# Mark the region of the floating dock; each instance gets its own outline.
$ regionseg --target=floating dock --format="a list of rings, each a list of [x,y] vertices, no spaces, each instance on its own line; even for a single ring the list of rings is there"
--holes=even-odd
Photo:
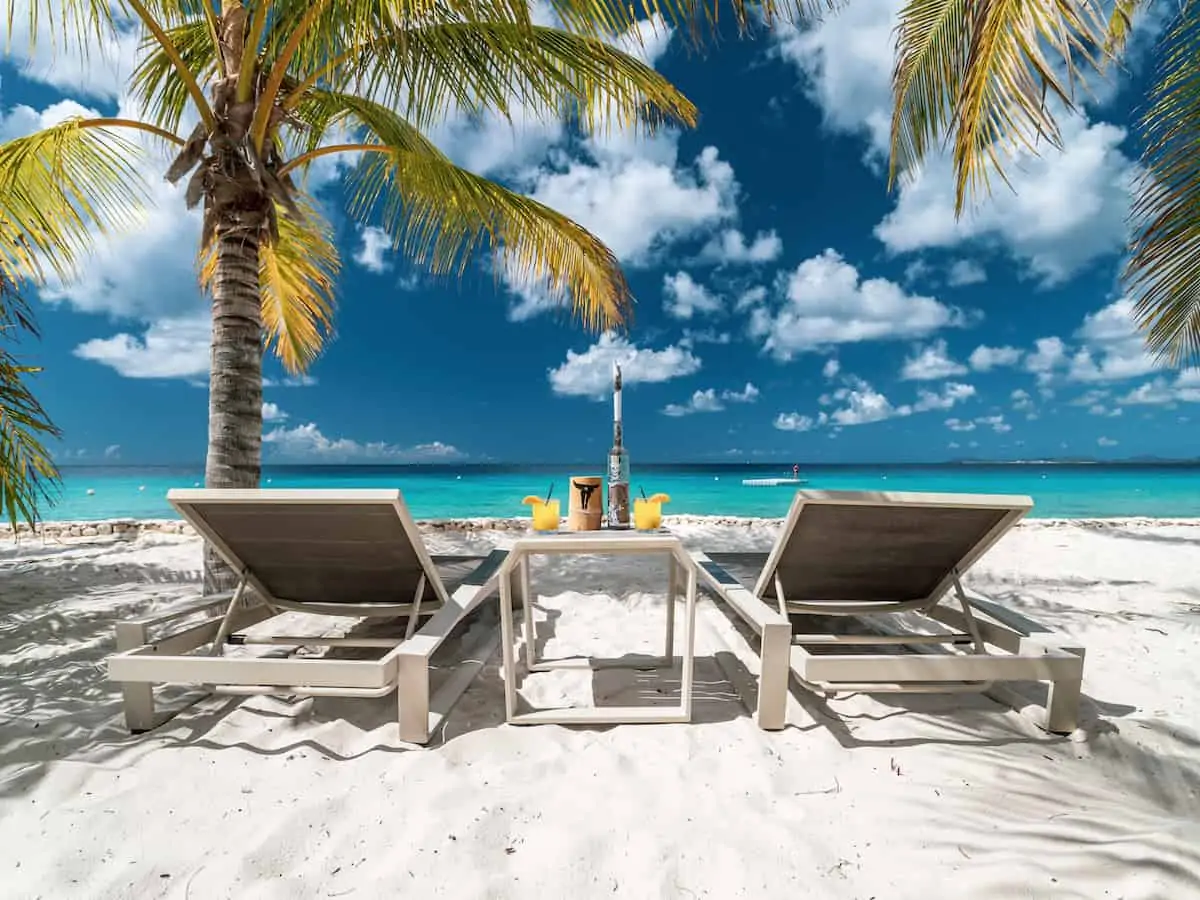
[[[745,486],[769,486],[792,485],[798,485],[807,483],[807,479],[797,478],[761,478],[757,479],[743,479],[741,483]]]

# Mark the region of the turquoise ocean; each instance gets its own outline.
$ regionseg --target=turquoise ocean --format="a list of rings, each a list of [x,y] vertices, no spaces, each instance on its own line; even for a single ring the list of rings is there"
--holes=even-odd
[[[828,489],[1030,494],[1035,500],[1032,516],[1062,518],[1127,517],[1200,517],[1200,464],[1123,465],[1022,463],[921,466],[812,466],[801,468],[805,488]],[[560,466],[443,465],[435,466],[277,466],[264,469],[263,486],[279,488],[400,488],[415,518],[515,517],[528,514],[520,499],[530,493],[545,495],[553,483],[555,497],[565,497],[568,476],[602,475],[604,466]],[[672,496],[666,514],[778,517],[785,515],[796,485],[746,486],[742,479],[791,477],[790,466],[772,465],[634,465],[631,478],[632,492],[664,492]],[[43,512],[45,521],[177,517],[165,498],[169,488],[201,486],[203,467],[112,467],[64,468],[62,486],[54,503]]]

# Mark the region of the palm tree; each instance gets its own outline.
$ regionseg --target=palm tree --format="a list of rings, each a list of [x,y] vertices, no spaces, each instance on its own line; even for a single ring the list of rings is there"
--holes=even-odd
[[[33,394],[25,380],[40,369],[20,363],[8,346],[0,345],[0,516],[6,517],[15,531],[19,519],[33,525],[37,521],[39,504],[47,499],[58,478],[58,471],[43,440],[59,437],[59,432]],[[17,290],[16,284],[0,265],[0,332],[5,341],[16,341],[23,333],[37,336],[37,328],[26,300]]]
[[[632,10],[606,0],[555,0],[553,7],[567,30],[534,25],[525,0],[221,0],[121,0],[120,6],[143,31],[146,45],[128,88],[142,104],[141,118],[75,118],[0,146],[0,213],[17,237],[0,247],[19,272],[31,273],[30,259],[69,276],[98,233],[124,227],[146,199],[145,188],[133,163],[138,147],[125,136],[138,131],[177,148],[165,178],[186,184],[186,203],[202,207],[201,280],[213,307],[206,486],[257,487],[261,468],[263,338],[290,370],[301,371],[314,360],[330,327],[338,256],[329,225],[295,179],[316,159],[340,153],[357,160],[348,180],[349,212],[359,223],[380,225],[412,260],[437,275],[461,274],[477,251],[487,248],[497,266],[542,283],[590,328],[618,327],[628,318],[632,297],[617,261],[599,240],[564,215],[453,164],[421,131],[455,111],[510,113],[517,102],[544,115],[574,115],[585,130],[610,121],[652,129],[666,122],[695,124],[696,108],[652,68],[602,39],[634,23]],[[30,34],[64,36],[82,46],[115,27],[107,0],[31,0]],[[206,589],[227,588],[230,576],[210,550],[206,558]]]
[[[897,27],[891,169],[892,179],[916,168],[940,137],[949,139],[957,182],[956,213],[960,214],[974,196],[989,189],[989,173],[1003,174],[1013,150],[1034,151],[1040,142],[1060,145],[1056,113],[1074,111],[1076,94],[1090,75],[1109,72],[1125,51],[1135,15],[1149,5],[1149,0],[1115,0],[1106,19],[1092,0],[1033,0],[1024,4],[993,0],[909,0]],[[1200,365],[1200,16],[1194,3],[1180,3],[1159,45],[1158,78],[1139,123],[1144,150],[1132,210],[1133,235],[1123,277],[1125,289],[1135,298],[1135,319],[1145,332],[1149,349],[1170,366]]]

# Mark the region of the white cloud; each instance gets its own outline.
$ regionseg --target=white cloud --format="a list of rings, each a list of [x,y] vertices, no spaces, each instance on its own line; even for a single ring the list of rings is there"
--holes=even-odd
[[[768,293],[766,288],[762,286],[754,286],[744,291],[738,298],[735,304],[735,311],[740,312],[752,309],[761,304],[766,300]]]
[[[957,418],[947,418],[945,422],[946,427],[955,432],[969,432],[975,430],[976,426],[975,422],[970,420],[964,420]]]
[[[773,425],[776,429],[784,431],[801,432],[811,431],[818,423],[811,417],[794,412],[788,413],[779,413],[773,421]]]
[[[1010,346],[994,347],[979,345],[971,354],[968,361],[972,369],[984,372],[1000,367],[1016,366],[1020,361],[1023,353],[1018,349]]]
[[[1010,398],[1012,404],[1012,408],[1017,411],[1028,411],[1033,409],[1033,402],[1031,397],[1028,392],[1022,389],[1017,389],[1012,391]]]
[[[76,47],[64,43],[61,36],[52,32],[45,19],[40,25],[35,50],[29,27],[29,2],[17,4],[11,30],[6,35],[9,50],[23,77],[49,85],[68,93],[106,100],[115,100],[125,86],[140,44],[140,34],[125,21],[116,35],[106,34],[100,39],[90,33],[87,38],[87,52],[83,53]],[[62,22],[61,9],[55,9],[49,22]],[[120,10],[113,10],[118,17]]]
[[[838,399],[845,404],[840,408],[829,414],[829,420],[836,424],[846,426],[867,424],[895,417],[904,417],[912,414],[913,410],[909,405],[894,406],[885,395],[877,391],[864,381],[857,380],[855,386],[838,392]]]
[[[126,378],[193,379],[207,375],[210,368],[211,319],[205,311],[199,315],[176,318],[164,318],[150,324],[140,336],[122,332],[111,337],[91,339],[77,346],[73,352],[75,356],[108,366]]]
[[[274,387],[310,387],[318,384],[318,379],[314,376],[306,374],[299,375],[289,375],[279,380],[264,377],[263,382],[263,388]]]
[[[372,226],[359,226],[358,231],[360,239],[360,245],[354,256],[354,261],[372,273],[381,274],[390,269],[392,264],[384,255],[392,250],[392,240],[383,229]]]
[[[959,403],[975,396],[976,390],[973,385],[952,382],[948,382],[942,386],[941,390],[936,392],[925,389],[918,389],[918,397],[912,406],[915,412],[950,409]]]
[[[968,371],[965,366],[950,358],[946,341],[939,339],[928,345],[917,349],[916,353],[905,360],[901,373],[901,380],[937,380],[964,374]]]
[[[986,270],[977,262],[965,259],[960,259],[951,264],[947,274],[947,283],[953,287],[960,287],[985,282],[987,278]]]
[[[1040,157],[1020,153],[1008,166],[1012,189],[997,180],[992,195],[956,220],[954,212],[955,188],[948,157],[938,155],[900,189],[897,205],[876,227],[875,234],[892,253],[904,253],[933,248],[952,248],[971,242],[998,242],[1045,285],[1062,283],[1097,258],[1121,252],[1126,243],[1133,163],[1119,148],[1127,135],[1124,129],[1105,123],[1090,124],[1077,116],[1066,116],[1062,122],[1064,150],[1043,147]]]
[[[756,401],[760,395],[760,391],[754,384],[747,382],[744,388],[740,390],[726,390],[721,393],[721,399],[737,403],[752,403]]]
[[[1028,371],[1037,375],[1039,383],[1044,383],[1051,378],[1055,369],[1066,360],[1066,347],[1063,341],[1055,336],[1036,339],[1035,344],[1035,350],[1026,356],[1024,362],[1024,368]]]
[[[739,230],[730,228],[711,239],[701,252],[701,260],[721,264],[761,264],[777,260],[783,251],[782,241],[774,230],[758,233],[752,242],[747,242],[745,235]]]
[[[591,161],[575,160],[556,170],[540,170],[527,177],[531,197],[561,212],[592,232],[628,267],[652,265],[661,251],[678,241],[704,235],[736,214],[737,183],[731,166],[719,158],[716,148],[706,147],[691,166],[677,166],[676,133],[670,132],[636,142],[629,140],[623,145],[616,135],[584,141]],[[517,299],[509,314],[515,322],[555,307],[541,285],[502,270],[502,275]]]
[[[822,369],[822,376],[827,379],[832,379],[837,375],[840,369],[840,364],[837,358],[829,358],[825,363]]]
[[[637,347],[626,339],[610,332],[601,335],[597,342],[583,352],[568,350],[566,360],[558,367],[548,371],[548,378],[554,394],[587,397],[600,401],[611,393],[612,365],[617,362],[621,366],[623,386],[641,383],[658,383],[695,373],[701,368],[701,361],[689,350],[676,344],[657,350]]]
[[[838,344],[890,339],[924,337],[942,328],[966,325],[966,317],[961,311],[944,305],[933,298],[908,294],[898,284],[881,278],[861,280],[857,270],[831,249],[803,262],[783,280],[784,301],[773,313],[762,306],[751,311],[750,336],[764,339],[764,349],[780,361],[790,360],[797,354]]]
[[[727,332],[718,332],[712,329],[696,330],[685,328],[679,342],[680,346],[690,347],[696,344],[706,344],[726,345],[730,343],[733,337]]]
[[[264,423],[281,422],[289,418],[288,414],[284,411],[275,403],[264,401],[262,405],[262,418]]]
[[[722,307],[721,299],[713,294],[706,288],[698,283],[686,272],[682,271],[666,275],[663,280],[664,302],[664,310],[674,318],[687,320],[698,314],[713,314],[721,311]]]
[[[1188,403],[1200,402],[1200,387],[1194,386],[1196,379],[1184,372],[1173,381],[1161,376],[1140,385],[1119,399],[1119,405],[1169,405],[1181,402]]]
[[[280,458],[318,460],[324,462],[349,462],[369,460],[387,460],[414,462],[458,459],[466,455],[451,445],[436,441],[405,447],[382,442],[361,443],[348,438],[330,438],[323,434],[316,424],[312,422],[290,428],[278,427],[264,434],[263,441],[272,454]]]
[[[1144,336],[1137,330],[1133,317],[1133,303],[1127,298],[1120,298],[1097,312],[1087,315],[1076,334],[1082,345],[1071,360],[1068,376],[1071,380],[1091,382],[1122,380],[1150,373],[1160,367],[1146,350]]]
[[[1097,444],[1102,447],[1113,447],[1118,445],[1118,441],[1104,436],[1102,436],[1097,440]]]
[[[946,151],[935,151],[915,178],[901,185],[896,208],[877,225],[876,234],[892,252],[905,253],[933,247],[952,248],[968,242],[997,243],[1044,282],[1061,281],[1102,255],[1119,253],[1125,245],[1132,161],[1120,151],[1125,129],[1073,115],[1061,118],[1064,151],[1043,145],[1038,156],[1020,153],[1006,165],[1015,192],[996,178],[992,195],[956,222],[954,214],[954,184]],[[882,175],[890,141],[891,83],[894,55],[894,28],[902,0],[848,5],[814,25],[798,28],[785,22],[774,29],[777,52],[801,71],[806,92],[821,111],[827,129],[866,137],[866,162]]]
[[[715,389],[710,388],[705,390],[696,390],[686,404],[669,404],[661,411],[666,415],[676,417],[705,412],[718,412],[724,410],[725,406],[717,396]]]
[[[121,454],[121,446],[118,444],[113,444],[106,447],[103,453],[104,458],[111,460],[119,459]]]
[[[1011,431],[1011,425],[1008,424],[1002,414],[980,417],[975,420],[979,425],[992,428],[992,430],[998,433],[1005,433]]]

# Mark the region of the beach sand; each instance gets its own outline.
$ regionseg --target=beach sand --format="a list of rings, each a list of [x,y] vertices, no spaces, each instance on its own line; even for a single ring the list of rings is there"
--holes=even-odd
[[[442,897],[619,898],[1200,897],[1200,523],[1038,521],[1018,526],[969,576],[967,585],[1071,635],[1087,647],[1082,727],[1071,737],[1047,736],[1022,715],[982,695],[848,696],[825,701],[795,688],[786,731],[760,732],[713,654],[742,647],[711,598],[701,604],[694,723],[579,729],[505,726],[497,653],[426,749],[398,743],[394,700],[203,698],[153,733],[134,738],[123,732],[117,691],[102,676],[115,620],[167,607],[198,593],[199,542],[191,536],[145,533],[135,540],[9,541],[0,552],[0,891],[3,898]],[[663,566],[584,558],[533,564],[546,654],[653,652],[661,641]],[[606,671],[537,674],[524,682],[523,697],[537,704],[593,702],[656,689],[645,673]],[[779,523],[720,524],[669,523],[690,545],[712,550],[768,550]],[[433,552],[478,552],[512,543],[516,532],[426,530]]]

